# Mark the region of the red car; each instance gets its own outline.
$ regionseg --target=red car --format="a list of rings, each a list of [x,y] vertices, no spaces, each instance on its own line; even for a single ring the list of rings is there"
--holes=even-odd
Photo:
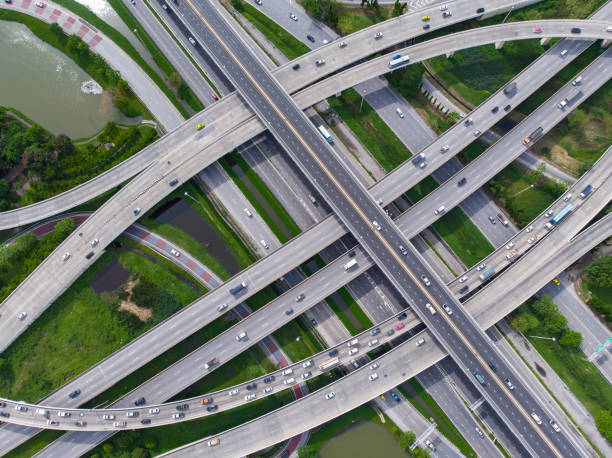
[[[405,327],[404,323],[400,323],[395,326],[395,330],[400,330]]]
[[[216,101],[218,101],[218,97],[213,91],[212,96],[212,98]]]
[[[540,34],[538,33],[542,33],[542,28],[540,27],[535,28],[533,29],[533,33]]]

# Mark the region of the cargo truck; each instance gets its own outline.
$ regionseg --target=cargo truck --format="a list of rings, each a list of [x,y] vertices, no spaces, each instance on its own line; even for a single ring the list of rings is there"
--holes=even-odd
[[[579,196],[581,199],[585,199],[591,192],[593,188],[590,184],[586,186],[580,194]]]
[[[344,269],[347,271],[351,269],[352,268],[357,265],[357,261],[354,259],[352,259],[344,265]]]
[[[243,289],[246,288],[246,284],[245,282],[241,282],[241,283],[231,288],[229,291],[232,295],[235,295]]]
[[[494,267],[490,267],[481,273],[479,277],[481,281],[485,281],[486,280],[495,274],[495,269]]]
[[[524,145],[528,145],[529,144],[533,141],[540,137],[543,131],[543,127],[539,127],[523,140]]]

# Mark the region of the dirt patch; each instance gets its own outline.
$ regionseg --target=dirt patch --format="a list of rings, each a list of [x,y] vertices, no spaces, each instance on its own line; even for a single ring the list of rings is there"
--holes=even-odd
[[[133,288],[138,284],[139,280],[137,278],[136,280],[128,281],[125,287],[125,292],[127,292],[128,296],[126,300],[121,301],[117,309],[120,311],[124,310],[134,315],[144,323],[152,317],[152,310],[149,308],[141,307],[131,301],[131,297]]]
[[[594,118],[590,118],[587,122],[582,124],[583,131],[587,142],[592,143],[596,143],[596,138],[607,135],[607,130],[605,122],[601,120]]]
[[[572,173],[575,173],[579,166],[580,162],[569,155],[567,150],[557,144],[549,144],[550,152],[551,162],[555,165]]]

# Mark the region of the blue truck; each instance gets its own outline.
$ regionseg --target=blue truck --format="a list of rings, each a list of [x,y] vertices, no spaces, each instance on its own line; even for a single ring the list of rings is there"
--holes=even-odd
[[[586,186],[580,194],[579,196],[581,199],[585,199],[591,192],[593,188],[590,184]]]
[[[232,295],[236,295],[238,293],[243,289],[246,288],[246,284],[245,282],[241,282],[241,283],[231,288],[229,291]]]

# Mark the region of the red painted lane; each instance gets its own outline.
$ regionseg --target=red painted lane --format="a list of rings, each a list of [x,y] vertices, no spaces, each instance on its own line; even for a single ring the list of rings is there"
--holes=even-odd
[[[76,21],[73,17],[68,17],[66,21],[64,23],[63,28],[67,30],[68,31],[70,30]]]
[[[266,344],[269,350],[273,353],[279,350],[276,344],[270,339]]]
[[[95,35],[89,42],[89,44],[90,48],[94,48],[102,39],[99,35]]]
[[[89,28],[83,25],[81,25],[81,26],[77,32],[76,33],[81,39],[89,32]]]
[[[191,270],[196,270],[194,269],[198,266],[197,265],[194,261],[190,259],[186,264],[186,267]]]
[[[23,9],[28,9],[32,2],[31,0],[23,0],[21,5]]]
[[[209,273],[205,271],[200,275],[202,279],[206,282],[210,281],[212,278],[212,277]]]
[[[53,22],[57,22],[57,20],[61,15],[62,14],[61,10],[55,9],[54,8],[52,15],[51,13],[50,20]]]
[[[287,367],[289,364],[285,357],[284,356],[279,359],[279,364],[281,368],[283,367]]]

